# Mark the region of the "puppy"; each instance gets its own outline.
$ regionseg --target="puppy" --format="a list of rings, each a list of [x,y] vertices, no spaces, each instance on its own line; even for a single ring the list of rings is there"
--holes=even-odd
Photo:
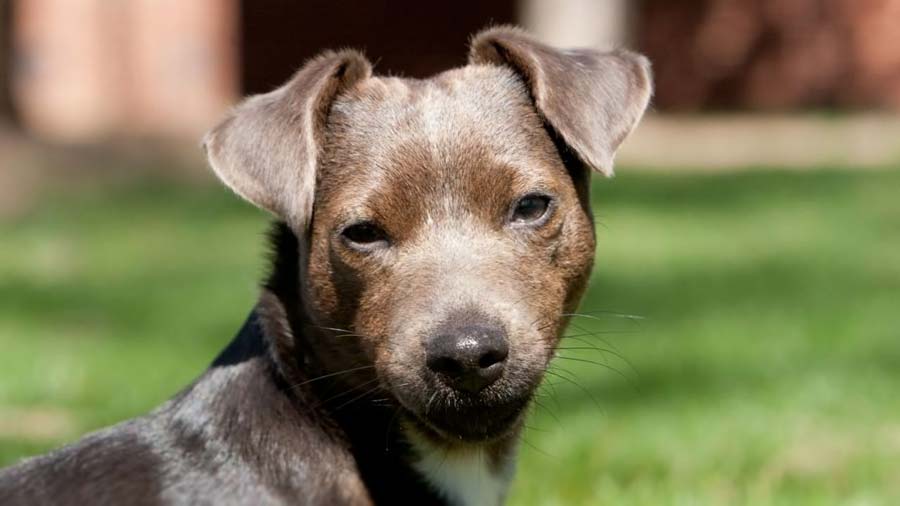
[[[0,471],[0,504],[293,504],[316,505],[426,504],[468,506],[502,504],[510,483],[523,416],[586,285],[594,257],[595,237],[589,205],[590,171],[611,175],[615,150],[642,116],[651,94],[650,68],[645,58],[626,51],[559,50],[540,44],[514,27],[485,30],[472,40],[468,65],[423,80],[373,76],[369,62],[356,51],[327,52],[307,63],[280,89],[247,99],[207,135],[204,144],[212,170],[236,194],[275,215],[273,268],[256,305],[239,334],[198,380],[148,415],[96,432],[69,446]]]

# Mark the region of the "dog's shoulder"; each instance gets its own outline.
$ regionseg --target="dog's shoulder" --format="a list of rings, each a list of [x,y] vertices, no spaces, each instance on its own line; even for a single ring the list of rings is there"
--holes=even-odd
[[[314,408],[283,394],[282,387],[271,380],[273,366],[260,355],[244,360],[236,360],[213,366],[193,384],[149,414],[94,433],[66,447],[0,471],[0,505],[79,504],[195,504],[199,502],[217,504],[371,504],[346,442],[319,419]]]
[[[128,502],[134,505],[155,504],[154,498],[159,496],[163,479],[163,468],[160,457],[153,449],[153,442],[143,439],[148,421],[144,419],[134,419],[86,436],[77,442],[45,455],[27,459],[15,466],[0,471],[0,503],[5,505],[66,504],[110,504],[125,497],[134,498]]]

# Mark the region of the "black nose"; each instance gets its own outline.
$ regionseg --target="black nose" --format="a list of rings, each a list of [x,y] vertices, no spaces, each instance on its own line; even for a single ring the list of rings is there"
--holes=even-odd
[[[459,326],[444,326],[426,341],[426,363],[429,369],[438,375],[448,385],[459,390],[476,393],[497,381],[502,375],[509,349],[505,331],[499,326],[491,324],[478,324],[469,323]]]

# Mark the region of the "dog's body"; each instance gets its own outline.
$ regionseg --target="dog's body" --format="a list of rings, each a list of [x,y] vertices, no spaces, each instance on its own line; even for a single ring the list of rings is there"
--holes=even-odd
[[[511,479],[523,414],[586,284],[593,260],[594,240],[588,193],[590,168],[609,174],[615,149],[637,122],[649,101],[650,85],[646,60],[627,52],[559,51],[543,46],[514,29],[485,31],[474,40],[469,65],[425,80],[373,77],[365,58],[354,52],[327,53],[304,66],[288,84],[274,92],[249,99],[208,136],[205,144],[213,170],[239,195],[276,215],[274,268],[257,305],[237,337],[195,383],[150,414],[90,435],[73,445],[0,472],[0,504],[398,504],[499,505]]]

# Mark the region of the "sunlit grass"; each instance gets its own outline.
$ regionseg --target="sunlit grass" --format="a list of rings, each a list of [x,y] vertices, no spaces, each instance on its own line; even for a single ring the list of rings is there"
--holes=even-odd
[[[553,365],[552,375],[530,420],[511,504],[728,505],[899,504],[900,495],[900,172],[862,173],[831,171],[804,173],[762,172],[705,176],[633,175],[624,167],[619,178],[596,182],[594,195],[598,226],[598,257],[592,287],[581,310],[598,318],[576,318],[563,347],[609,347],[611,354],[589,349],[565,350]],[[264,268],[266,217],[218,188],[188,188],[151,183],[74,195],[57,194],[36,212],[0,226],[0,465],[47,449],[91,429],[147,411],[194,378],[236,331],[254,301],[257,281]],[[646,318],[632,321],[600,310],[640,315]]]

